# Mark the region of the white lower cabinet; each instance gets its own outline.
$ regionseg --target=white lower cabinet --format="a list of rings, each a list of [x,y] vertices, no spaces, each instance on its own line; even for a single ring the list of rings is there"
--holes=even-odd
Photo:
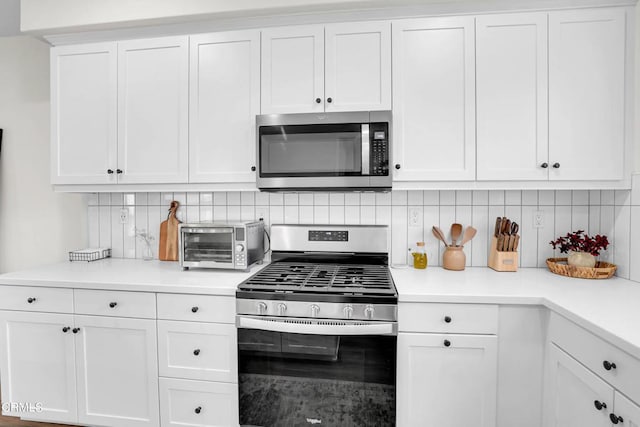
[[[615,408],[613,416],[619,423],[626,427],[640,427],[640,406],[634,403],[623,395],[616,391],[614,400]]]
[[[238,384],[227,383],[198,381],[168,378],[160,378],[160,400],[162,416],[162,427],[209,426],[237,426],[239,417],[238,410]]]
[[[496,421],[497,336],[487,335],[461,335],[400,333],[398,337],[397,388],[397,426],[410,427],[424,426],[453,427],[495,427]]]

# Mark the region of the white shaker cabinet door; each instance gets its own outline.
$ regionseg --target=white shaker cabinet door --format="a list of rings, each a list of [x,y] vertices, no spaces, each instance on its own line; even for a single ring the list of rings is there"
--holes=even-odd
[[[549,343],[546,371],[545,392],[544,427],[606,427],[610,426],[609,414],[614,404],[614,392],[612,387],[607,384],[569,355],[554,344]],[[596,405],[605,403],[606,407],[598,409]]]
[[[456,17],[393,21],[393,63],[394,159],[394,181],[410,181],[475,180],[475,76],[474,17]]]
[[[616,390],[615,395],[615,401],[613,418],[618,421],[618,426],[631,427],[640,427],[640,407],[636,404],[618,392]]]
[[[255,182],[255,173],[252,169],[255,165],[256,142],[255,127],[255,116],[260,113],[260,33],[256,31],[245,31],[192,36],[190,42],[190,94],[189,179],[191,183],[214,182]]]
[[[625,79],[625,9],[606,9],[578,10],[549,13],[549,159],[551,180],[618,180],[623,178],[624,168],[624,128],[625,114],[624,101]]]
[[[39,420],[63,423],[75,423],[77,419],[75,357],[74,337],[72,332],[73,322],[73,315],[24,312],[0,312],[0,369],[2,377],[1,387],[3,407],[3,415],[21,417],[32,420]],[[11,403],[28,405],[25,407],[12,406]],[[37,405],[41,405],[40,411]]]
[[[139,319],[90,316],[76,316],[75,326],[79,329],[75,335],[76,341],[78,392],[78,421],[84,425],[107,425],[113,427],[157,426],[159,422],[158,368],[157,355],[156,321]]]
[[[335,111],[358,111],[391,110],[391,24],[387,22],[358,23],[333,24],[325,26],[325,108],[326,112]]]
[[[502,15],[487,15],[476,18],[477,151],[477,180],[547,180],[549,167],[548,161],[547,52],[547,13],[523,13]]]
[[[58,47],[51,48],[51,183],[56,184],[104,184],[116,182],[117,144],[117,60],[116,43],[101,43]]]
[[[472,426],[477,427],[496,427],[497,337],[485,335],[412,334],[400,333],[398,337],[397,372],[397,425],[403,427],[427,426],[450,427]]]
[[[118,183],[177,183],[188,182],[188,37],[178,37],[128,41],[118,43]]]
[[[324,27],[320,25],[310,25],[268,29],[262,30],[262,58],[261,91],[262,95],[261,114],[324,112]]]

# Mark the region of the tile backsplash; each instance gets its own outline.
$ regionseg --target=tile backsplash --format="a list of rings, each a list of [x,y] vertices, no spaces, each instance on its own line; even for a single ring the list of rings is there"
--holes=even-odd
[[[254,192],[148,193],[103,193],[87,195],[90,247],[105,246],[112,247],[114,257],[141,259],[143,243],[135,235],[135,231],[148,230],[154,237],[154,253],[156,257],[160,223],[166,218],[170,202],[175,199],[181,204],[177,217],[185,222],[216,221],[243,221],[264,218],[267,226],[278,223],[303,224],[382,224],[390,226],[390,236],[392,264],[405,264],[410,261],[408,251],[418,241],[425,241],[430,265],[440,265],[443,247],[432,235],[431,227],[438,224],[447,234],[452,221],[473,226],[479,230],[474,240],[465,246],[468,266],[486,266],[490,237],[497,216],[506,216],[520,224],[521,237],[519,254],[521,267],[544,267],[546,258],[556,255],[548,242],[571,230],[584,229],[590,234],[606,234],[612,244],[600,258],[618,264],[618,276],[640,281],[640,266],[631,265],[631,254],[640,255],[640,175],[635,175],[633,191],[621,190],[522,190],[394,191],[387,193],[267,193]],[[543,228],[534,228],[534,214],[539,211],[543,214]]]

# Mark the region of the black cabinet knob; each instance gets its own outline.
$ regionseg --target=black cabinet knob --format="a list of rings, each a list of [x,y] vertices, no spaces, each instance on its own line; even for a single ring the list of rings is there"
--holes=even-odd
[[[603,360],[603,366],[605,369],[605,370],[609,371],[617,368],[616,364],[605,360],[604,362]]]
[[[199,406],[197,408],[196,407],[194,411],[196,414],[200,414],[202,410],[203,409]]]
[[[197,356],[200,354],[200,349],[195,349],[193,352],[194,355]]]
[[[623,418],[620,416],[618,416],[613,413],[610,414],[610,419],[613,424],[616,424],[624,422]]]
[[[444,346],[446,347],[450,347],[451,343],[449,340],[445,339],[444,342]]]
[[[37,298],[31,297],[27,299],[27,302],[30,304],[34,303],[37,300],[35,299]]]
[[[200,309],[196,306],[195,306],[191,308],[192,313],[195,313]]]
[[[251,171],[256,171],[256,166],[252,166],[251,169]]]
[[[80,328],[75,328],[71,331],[75,334],[77,334],[80,330]]]
[[[115,308],[117,306],[117,302],[110,302],[109,305],[110,308]]]
[[[320,103],[322,102],[321,98],[317,98],[316,97],[315,102],[319,104]]]
[[[116,170],[117,174],[121,174],[124,172],[120,169],[118,169]]]
[[[558,163],[554,163],[553,166],[553,168],[557,168],[556,169],[560,168],[560,164]]]
[[[450,316],[446,316],[445,315],[444,320],[446,323],[451,323],[452,319]]]
[[[396,169],[400,169],[401,167],[401,165],[400,164],[396,164],[395,167]]]
[[[112,174],[115,172],[111,169],[108,169],[107,172],[108,174]]]
[[[606,403],[595,400],[594,403],[595,408],[599,411],[603,409],[603,408],[606,409],[607,407]]]
[[[548,163],[544,162],[546,163],[542,163],[541,166],[541,167],[545,169],[548,168]]]
[[[65,334],[66,333],[72,328],[68,327],[63,327],[62,330]]]
[[[327,97],[327,102],[330,103],[332,103],[332,99],[330,96],[328,99]]]

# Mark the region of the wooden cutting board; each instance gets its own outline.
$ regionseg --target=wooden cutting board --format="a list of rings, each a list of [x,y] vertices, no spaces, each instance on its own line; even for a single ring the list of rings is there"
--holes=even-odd
[[[180,223],[176,216],[176,212],[179,206],[178,201],[172,201],[169,210],[168,219],[162,222],[160,226],[159,251],[159,259],[163,261],[177,261],[179,255],[178,230],[178,226]]]

